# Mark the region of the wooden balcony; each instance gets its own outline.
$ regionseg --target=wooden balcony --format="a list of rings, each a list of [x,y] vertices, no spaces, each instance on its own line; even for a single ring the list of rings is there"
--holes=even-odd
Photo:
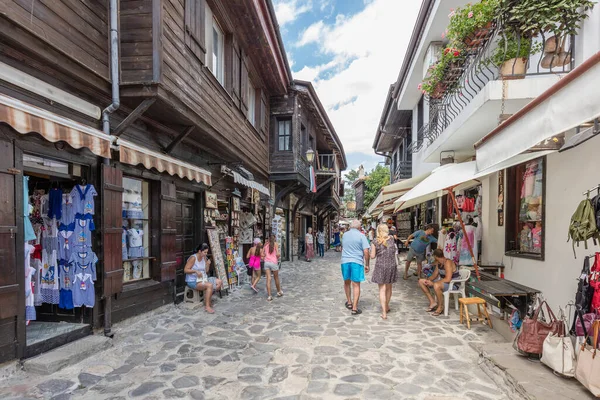
[[[317,158],[317,168],[316,172],[320,175],[335,175],[339,173],[339,170],[337,162],[337,156],[334,154],[319,154]]]

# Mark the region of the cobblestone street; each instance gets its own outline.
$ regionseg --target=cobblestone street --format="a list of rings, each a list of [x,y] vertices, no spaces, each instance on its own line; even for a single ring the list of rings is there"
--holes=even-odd
[[[391,399],[466,399],[479,400],[508,398],[478,366],[478,356],[472,345],[501,340],[500,336],[486,326],[475,324],[470,331],[458,323],[458,313],[452,309],[449,317],[431,317],[425,311],[428,302],[417,290],[415,277],[396,284],[388,321],[380,320],[375,284],[363,284],[362,315],[353,318],[344,306],[343,288],[339,270],[339,254],[329,250],[324,260],[318,259],[311,263],[302,262],[284,263],[281,274],[284,296],[267,303],[263,278],[257,295],[248,286],[215,301],[215,315],[206,314],[200,304],[184,304],[166,307],[115,326],[114,347],[47,377],[20,372],[0,383],[0,398],[121,399],[129,398],[256,399],[334,399],[338,398]]]

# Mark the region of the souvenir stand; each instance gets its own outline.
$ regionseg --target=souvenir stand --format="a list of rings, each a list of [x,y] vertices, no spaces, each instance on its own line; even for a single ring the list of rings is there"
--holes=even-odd
[[[216,193],[206,191],[205,194],[205,202],[204,219],[213,262],[214,272],[217,278],[223,282],[222,288],[227,291],[229,287],[230,280],[225,263],[227,259],[226,248],[226,240],[229,235],[230,208],[229,201],[218,198]]]

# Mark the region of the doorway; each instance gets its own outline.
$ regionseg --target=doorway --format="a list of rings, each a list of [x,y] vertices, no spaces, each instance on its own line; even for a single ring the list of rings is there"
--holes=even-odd
[[[197,245],[195,223],[195,193],[182,191],[177,191],[176,213],[175,217],[176,221],[176,256],[177,264],[176,273],[175,302],[179,303],[184,300],[185,282],[184,266],[188,259],[194,252]]]

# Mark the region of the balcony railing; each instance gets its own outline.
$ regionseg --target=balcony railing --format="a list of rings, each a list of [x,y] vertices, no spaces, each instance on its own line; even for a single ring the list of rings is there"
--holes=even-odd
[[[400,161],[395,167],[392,178],[392,183],[405,179],[410,179],[412,176],[412,161]]]
[[[319,154],[317,158],[317,174],[337,174],[337,160],[335,154]]]
[[[306,160],[302,157],[298,157],[296,160],[296,172],[299,174],[309,182],[310,182],[310,165],[307,160]]]
[[[574,68],[574,36],[558,38],[551,33],[541,34],[531,39],[516,38],[510,39],[503,30],[493,26],[489,33],[474,40],[464,52],[465,56],[464,63],[459,66],[453,66],[446,75],[445,90],[441,93],[435,93],[429,97],[429,123],[424,125],[418,132],[418,140],[411,143],[409,148],[414,154],[433,143],[439,136],[490,81],[503,80],[503,99],[506,95],[506,81],[544,75],[567,73]],[[528,54],[527,48],[534,49],[528,58],[509,58],[514,55]],[[497,61],[509,59],[501,64]]]

